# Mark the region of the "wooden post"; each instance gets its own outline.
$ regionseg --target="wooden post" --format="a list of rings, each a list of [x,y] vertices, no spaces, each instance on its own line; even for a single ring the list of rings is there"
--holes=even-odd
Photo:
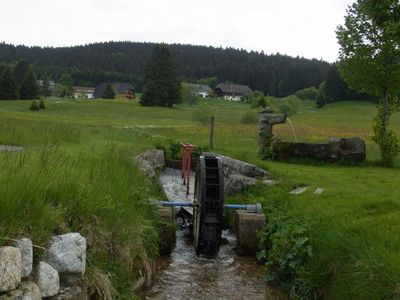
[[[211,122],[210,126],[211,124],[210,131],[210,145],[209,143],[210,148],[213,148],[214,144],[214,116],[211,116]]]

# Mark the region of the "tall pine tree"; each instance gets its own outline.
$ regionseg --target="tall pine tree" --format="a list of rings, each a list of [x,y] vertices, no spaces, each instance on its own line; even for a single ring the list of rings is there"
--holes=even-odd
[[[14,100],[18,98],[17,86],[13,75],[10,69],[6,68],[3,72],[2,76],[0,78],[0,100]]]
[[[19,92],[20,99],[25,100],[29,100],[34,99],[38,97],[38,86],[37,86],[35,77],[30,67],[29,67],[27,72],[24,77],[21,84]]]
[[[168,106],[170,107],[181,101],[181,94],[180,83],[177,72],[177,68],[166,45],[162,44],[157,46],[153,49],[152,56],[147,68],[145,76],[145,87],[140,103],[145,106],[153,106],[157,105],[162,106]]]

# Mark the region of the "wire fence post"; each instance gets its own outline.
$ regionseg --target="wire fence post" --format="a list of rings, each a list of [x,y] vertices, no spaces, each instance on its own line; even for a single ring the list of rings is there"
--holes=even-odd
[[[210,141],[209,145],[211,149],[212,148],[214,147],[214,120],[215,120],[214,116],[211,116],[210,132]]]

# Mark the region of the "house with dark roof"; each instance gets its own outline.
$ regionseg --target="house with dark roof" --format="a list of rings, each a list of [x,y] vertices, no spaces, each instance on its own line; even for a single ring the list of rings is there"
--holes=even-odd
[[[130,83],[122,82],[117,82],[113,83],[109,82],[103,82],[99,84],[95,87],[94,94],[94,98],[99,99],[103,98],[107,85],[109,85],[110,84],[114,91],[115,95],[115,99],[135,99],[135,92],[133,87]]]
[[[209,87],[210,86],[199,84],[195,84],[185,83],[184,85],[192,91],[192,93],[193,93],[198,96],[204,98],[208,97],[213,90]]]
[[[242,100],[242,99],[253,92],[251,88],[246,85],[235,84],[231,83],[222,83],[217,85],[218,86],[214,89],[214,93],[220,98],[223,98],[227,100],[238,101]]]

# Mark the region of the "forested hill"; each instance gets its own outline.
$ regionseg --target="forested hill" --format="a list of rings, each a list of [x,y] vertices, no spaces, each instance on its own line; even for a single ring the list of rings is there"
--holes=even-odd
[[[229,81],[248,85],[253,88],[275,96],[284,96],[306,87],[319,85],[325,78],[330,65],[326,62],[314,59],[296,58],[278,54],[274,55],[265,55],[264,53],[252,52],[230,48],[225,49],[211,47],[174,44],[168,46],[175,60],[178,64],[182,78],[193,82],[201,78],[217,76],[219,82]],[[69,72],[77,85],[92,86],[102,81],[128,81],[133,83],[139,91],[143,85],[143,76],[146,63],[155,44],[151,43],[125,42],[107,42],[81,46],[52,48],[17,46],[0,43],[0,63],[12,63],[20,59],[26,59],[31,63],[38,78],[42,78],[46,74],[49,79],[56,80],[62,73]]]

